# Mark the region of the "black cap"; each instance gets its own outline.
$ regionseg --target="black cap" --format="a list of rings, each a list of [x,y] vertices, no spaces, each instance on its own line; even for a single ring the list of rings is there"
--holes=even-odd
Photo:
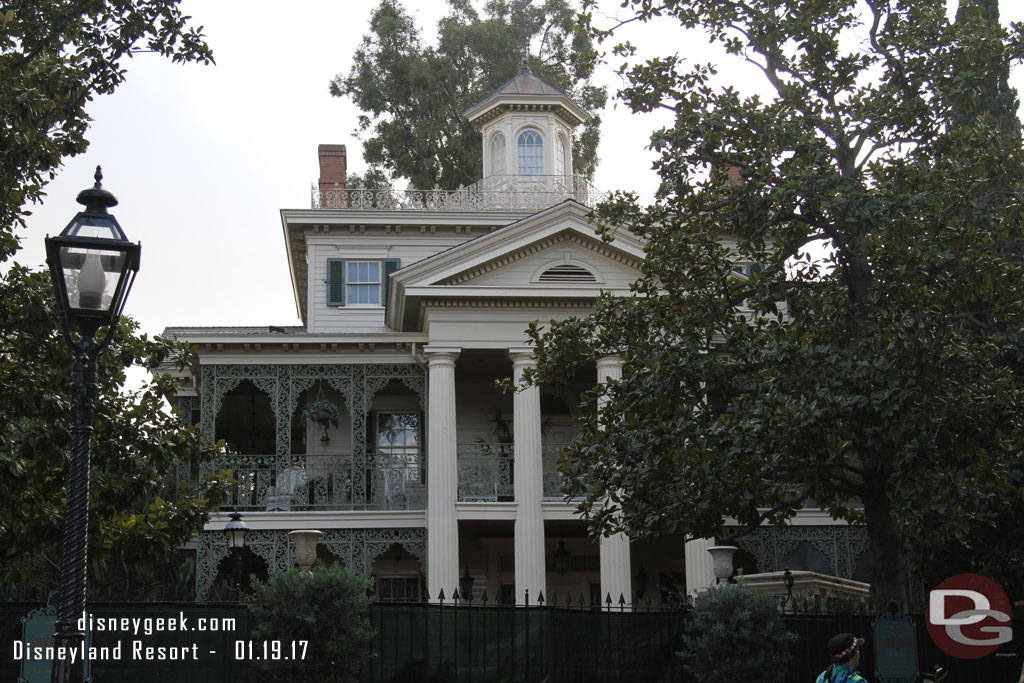
[[[827,648],[829,654],[836,663],[844,663],[849,660],[860,647],[864,644],[865,640],[854,636],[848,633],[842,633],[833,637],[829,642]]]

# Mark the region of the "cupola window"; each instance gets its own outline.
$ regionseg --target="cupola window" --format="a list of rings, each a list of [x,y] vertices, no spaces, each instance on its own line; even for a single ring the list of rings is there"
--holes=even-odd
[[[490,148],[491,168],[491,175],[506,175],[506,148],[505,139],[503,135],[499,133],[492,139]]]
[[[518,137],[518,175],[523,176],[543,175],[544,171],[543,158],[543,139],[537,131],[527,130]]]
[[[566,162],[566,145],[563,136],[560,135],[556,136],[555,157],[555,175],[562,176],[566,175],[566,170],[568,166]]]

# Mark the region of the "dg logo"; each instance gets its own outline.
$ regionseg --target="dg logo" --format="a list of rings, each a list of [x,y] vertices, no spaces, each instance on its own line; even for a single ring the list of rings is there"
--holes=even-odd
[[[1006,594],[998,584],[984,576],[977,574],[959,574],[946,579],[930,592],[926,613],[927,628],[930,636],[937,646],[948,654],[961,659],[975,659],[989,655],[1001,645],[1012,640],[1011,615],[1011,604]]]

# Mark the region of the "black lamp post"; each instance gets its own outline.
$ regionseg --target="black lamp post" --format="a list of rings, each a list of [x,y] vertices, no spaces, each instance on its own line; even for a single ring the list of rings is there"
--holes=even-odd
[[[224,529],[227,538],[232,560],[232,580],[236,601],[240,596],[240,590],[242,554],[245,544],[245,537],[248,531],[248,527],[241,519],[242,515],[236,511],[233,511]]]
[[[97,167],[94,186],[79,193],[77,201],[85,206],[56,238],[46,237],[47,261],[54,284],[63,334],[74,357],[71,381],[72,401],[71,454],[66,508],[63,530],[60,600],[56,623],[55,648],[80,649],[86,636],[76,625],[85,612],[90,441],[93,430],[94,402],[98,387],[96,364],[98,356],[105,351],[113,336],[127,296],[139,267],[141,246],[128,241],[115,218],[106,210],[118,203],[115,197],[101,187],[102,171]],[[52,683],[80,683],[83,679],[83,664],[80,656],[72,663],[69,658],[55,660],[51,677]],[[95,333],[105,325],[108,331],[98,344],[94,339]],[[77,329],[82,338],[74,340],[72,329]]]

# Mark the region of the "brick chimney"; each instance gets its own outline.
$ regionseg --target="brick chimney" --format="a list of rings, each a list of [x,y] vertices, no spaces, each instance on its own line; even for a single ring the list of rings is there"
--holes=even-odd
[[[333,189],[344,189],[346,184],[346,146],[339,144],[319,144],[318,149],[320,175],[318,183],[321,192]]]

